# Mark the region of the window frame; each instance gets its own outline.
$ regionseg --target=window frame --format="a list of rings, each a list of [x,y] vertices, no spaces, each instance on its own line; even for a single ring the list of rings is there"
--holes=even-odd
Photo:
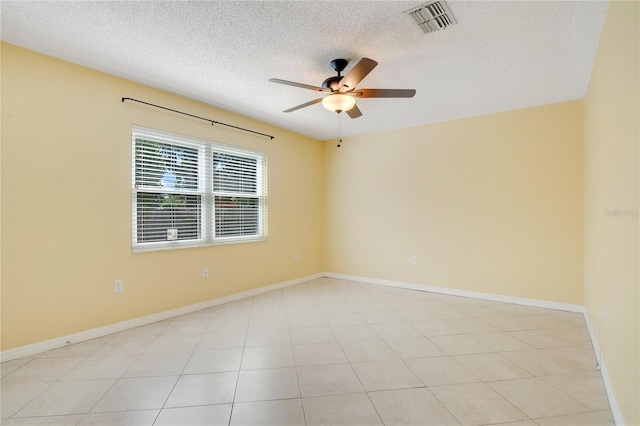
[[[133,252],[186,248],[237,243],[263,241],[267,239],[267,155],[263,152],[202,139],[134,125],[131,134],[132,163],[131,168],[131,246]],[[198,216],[196,227],[199,237],[194,239],[185,239],[138,242],[138,194],[154,193],[174,195],[199,195]],[[197,191],[174,188],[162,188],[145,185],[138,185],[137,175],[138,169],[137,152],[137,139],[142,139],[180,147],[198,150],[197,171]],[[216,198],[220,196],[257,199],[257,232],[249,235],[216,235],[216,219],[217,211]],[[213,179],[215,166],[213,160],[216,153],[255,160],[255,193],[227,191],[215,191]]]

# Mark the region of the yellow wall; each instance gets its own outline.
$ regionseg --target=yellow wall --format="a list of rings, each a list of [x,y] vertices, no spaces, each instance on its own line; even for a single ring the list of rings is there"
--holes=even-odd
[[[554,105],[508,112],[349,138],[337,149],[334,143],[325,145],[325,222],[324,269],[329,272],[582,305],[583,256],[583,105],[581,100]],[[413,266],[409,260],[418,255],[418,264]]]
[[[585,103],[585,273],[592,280],[585,285],[585,305],[589,319],[601,348],[603,359],[610,377],[614,392],[627,425],[640,425],[640,403],[639,380],[640,372],[639,261],[639,174],[640,108],[639,83],[640,77],[639,2],[610,2]],[[606,319],[602,316],[604,306],[608,307]]]
[[[321,272],[322,215],[321,211],[323,143],[269,125],[176,96],[6,44],[2,45],[2,346],[3,350],[102,326]],[[269,239],[264,242],[142,253],[131,253],[131,127],[135,124],[263,151],[268,154]],[[274,140],[220,127],[141,105],[120,102],[124,95],[277,136]],[[114,295],[113,280],[124,279],[124,293]],[[210,278],[201,279],[201,269],[208,266]],[[300,252],[300,260],[294,261],[294,252]]]

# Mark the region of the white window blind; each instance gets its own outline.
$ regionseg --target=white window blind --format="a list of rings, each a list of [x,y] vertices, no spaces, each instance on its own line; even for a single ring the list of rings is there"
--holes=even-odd
[[[266,154],[140,127],[135,125],[132,132],[133,165],[132,180],[132,246],[135,251],[154,249],[186,247],[231,242],[252,241],[266,239]]]

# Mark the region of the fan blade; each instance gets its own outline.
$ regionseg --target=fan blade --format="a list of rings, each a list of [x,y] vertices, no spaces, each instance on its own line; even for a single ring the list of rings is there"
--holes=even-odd
[[[346,111],[350,118],[354,119],[359,117],[362,116],[362,112],[359,109],[357,105],[354,105],[350,110]]]
[[[309,106],[322,102],[323,98],[319,98],[296,106],[283,111],[285,113],[292,112]]]
[[[331,90],[320,87],[299,83],[289,81],[280,79],[272,78],[267,81],[271,82],[290,86],[302,88],[311,90],[316,91],[331,93]]]
[[[363,98],[412,98],[416,93],[416,89],[359,89],[353,93],[352,91],[352,96]]]
[[[342,92],[346,92],[354,89],[360,81],[364,79],[378,64],[377,62],[371,59],[367,58],[362,58],[351,70],[349,73],[340,80],[340,85],[339,90]]]

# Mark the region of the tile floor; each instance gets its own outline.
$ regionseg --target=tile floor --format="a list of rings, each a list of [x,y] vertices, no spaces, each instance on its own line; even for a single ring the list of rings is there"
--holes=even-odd
[[[613,425],[613,420],[586,326],[581,314],[393,288],[324,278],[276,291],[22,359],[1,363],[1,416],[3,424],[42,425],[357,425]]]

